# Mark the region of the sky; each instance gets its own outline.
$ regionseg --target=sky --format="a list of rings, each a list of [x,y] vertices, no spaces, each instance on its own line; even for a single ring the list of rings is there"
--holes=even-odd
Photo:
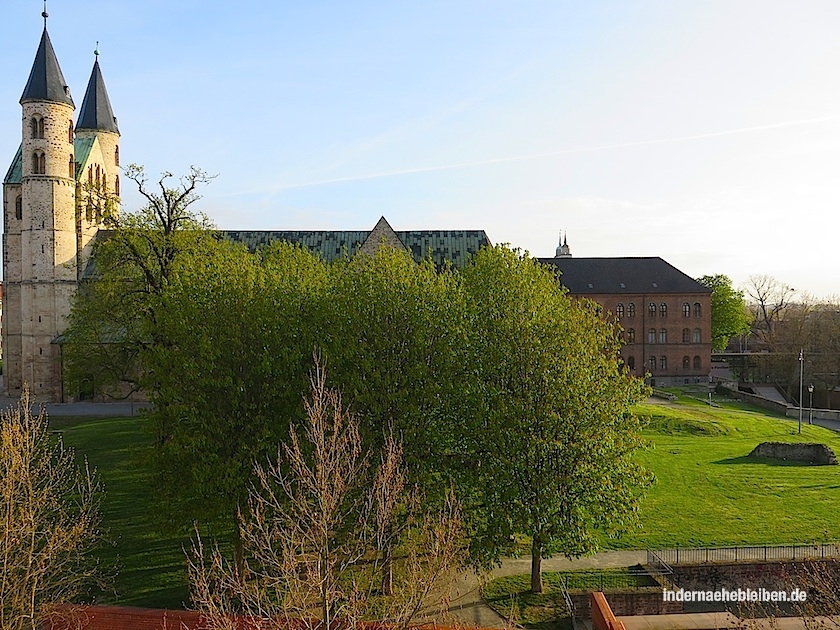
[[[738,286],[763,273],[819,298],[840,293],[840,64],[840,2],[800,0],[623,0],[405,0],[375,1],[49,0],[48,30],[64,74],[79,108],[99,43],[100,64],[122,135],[121,161],[143,165],[154,180],[163,170],[182,175],[193,164],[216,176],[196,205],[221,229],[286,230],[369,230],[383,214],[395,229],[484,229],[493,243],[509,243],[536,256],[553,256],[562,230],[574,256],[659,256],[691,276],[726,273]],[[10,164],[20,141],[20,100],[43,28],[39,0],[17,0],[0,4],[0,68],[0,149]],[[123,212],[141,207],[141,197],[123,182]]]

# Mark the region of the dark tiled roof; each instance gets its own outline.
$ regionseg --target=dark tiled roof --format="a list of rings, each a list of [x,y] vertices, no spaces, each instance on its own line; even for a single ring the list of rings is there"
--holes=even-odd
[[[97,58],[94,64],[77,122],[76,130],[101,130],[119,133],[116,119],[113,112]]]
[[[68,87],[61,70],[46,28],[44,28],[39,47],[25,88],[20,100],[21,103],[32,100],[49,101],[68,104],[74,106]]]
[[[22,184],[22,144],[18,149],[4,179],[4,184]]]
[[[561,272],[561,282],[573,294],[636,294],[659,293],[711,293],[711,290],[677,269],[659,257],[595,258],[571,258],[539,258],[542,263],[556,266]]]
[[[327,262],[331,262],[345,255],[353,255],[368,237],[370,231],[223,231],[224,236],[232,240],[245,243],[252,250],[274,241],[284,241],[301,245],[318,254]],[[483,246],[491,244],[484,230],[434,230],[432,231],[394,231],[398,237],[419,263],[430,255],[435,264],[441,267],[448,260],[457,266],[463,266],[471,255],[476,253]]]

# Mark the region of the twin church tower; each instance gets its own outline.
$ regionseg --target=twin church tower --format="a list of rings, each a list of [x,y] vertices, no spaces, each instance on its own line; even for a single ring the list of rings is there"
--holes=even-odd
[[[45,10],[43,34],[20,103],[22,107],[22,141],[3,182],[3,311],[2,334],[4,393],[16,397],[26,384],[37,401],[63,400],[60,345],[54,342],[67,326],[72,300],[95,236],[107,212],[119,212],[119,132],[98,62],[98,52],[82,103],[74,124],[75,106],[47,32]]]

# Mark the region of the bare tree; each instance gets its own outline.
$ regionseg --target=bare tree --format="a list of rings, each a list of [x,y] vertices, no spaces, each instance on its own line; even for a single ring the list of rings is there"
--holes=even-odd
[[[753,313],[753,330],[762,342],[769,344],[773,342],[776,327],[796,292],[794,288],[768,275],[752,275],[744,288],[748,298],[752,301]]]
[[[285,627],[292,619],[311,627],[329,627],[337,620],[350,623],[365,618],[374,618],[405,626],[427,606],[433,610],[450,577],[464,564],[460,512],[452,496],[440,512],[421,516],[422,497],[417,492],[405,493],[401,467],[402,447],[392,438],[387,438],[375,474],[370,472],[369,457],[363,453],[357,420],[343,408],[339,394],[327,388],[325,372],[316,362],[311,398],[306,404],[307,423],[303,439],[292,429],[289,443],[279,448],[276,462],[255,467],[257,483],[250,493],[249,510],[239,518],[245,556],[241,572],[215,547],[207,551],[197,531],[189,563],[193,603],[202,611],[212,628],[234,628],[238,614],[263,620],[263,627]],[[396,565],[393,595],[381,595],[382,548],[399,549],[400,556],[387,559]],[[397,511],[404,511],[403,518],[396,519]]]
[[[60,602],[70,602],[84,595],[89,587],[96,582],[97,566],[89,553],[98,542],[100,486],[85,462],[84,468],[78,467],[72,450],[65,448],[60,439],[49,435],[46,414],[32,415],[28,390],[24,390],[16,407],[4,411],[0,420],[0,553],[0,628],[14,630],[35,628],[45,605]]]

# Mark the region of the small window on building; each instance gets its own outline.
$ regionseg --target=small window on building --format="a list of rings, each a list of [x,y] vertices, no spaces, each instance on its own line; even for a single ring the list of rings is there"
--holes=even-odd
[[[38,139],[38,123],[37,118],[33,117],[30,121],[30,125],[31,137],[33,139]]]
[[[627,365],[628,367],[631,371],[635,369],[635,357],[630,355],[627,359]]]
[[[693,360],[694,369],[699,370],[701,369],[701,360],[700,356],[695,356]]]
[[[648,343],[652,344],[656,343],[656,331],[654,328],[650,328],[648,332]]]
[[[616,317],[619,319],[623,318],[624,316],[625,309],[623,303],[620,303],[616,305]]]
[[[46,174],[46,158],[44,153],[40,153],[39,160],[40,174]]]
[[[22,197],[18,196],[15,201],[15,213],[16,219],[21,220],[22,218]]]
[[[71,178],[75,178],[75,164],[73,155],[71,153],[69,160],[68,172],[68,176]]]
[[[42,140],[45,136],[45,122],[44,118],[39,118],[38,121],[38,138]]]
[[[33,174],[45,174],[46,170],[46,165],[45,154],[42,152],[34,152],[33,155]]]
[[[691,360],[689,356],[684,356],[682,361],[683,369],[686,370],[690,369],[691,364]]]
[[[118,175],[116,175],[115,178],[115,195],[118,196],[120,195],[120,180]]]
[[[631,328],[627,330],[627,344],[631,344],[635,343],[635,328]]]
[[[631,302],[631,303],[628,304],[628,317],[632,318],[635,317],[635,304]]]
[[[101,183],[101,177],[100,166],[97,164],[95,168],[95,182],[98,187]]]
[[[693,333],[693,343],[701,343],[701,333],[700,329],[695,329]]]
[[[682,332],[682,342],[685,343],[690,343],[691,338],[691,334],[689,329],[688,328],[684,328]]]
[[[663,302],[663,303],[660,304],[659,311],[661,317],[666,317],[667,315],[667,304]]]
[[[69,124],[68,135],[68,142],[73,145],[74,139],[74,130],[72,122]]]
[[[652,355],[649,359],[649,366],[651,371],[655,371],[657,363],[656,362],[656,357]]]
[[[119,151],[119,146],[116,146],[115,151],[115,155],[114,157],[116,166],[119,166],[120,162]]]
[[[667,331],[664,327],[660,330],[659,337],[659,343],[663,344],[667,343]]]
[[[689,302],[688,304],[687,302],[683,304],[683,316],[685,317],[689,317],[691,312],[691,308]]]
[[[88,184],[91,185],[93,184],[93,167],[89,165],[88,172]]]
[[[699,302],[695,302],[694,305],[694,317],[701,317],[701,305]]]
[[[650,317],[655,317],[656,315],[656,304],[652,302],[650,302],[648,308]]]
[[[660,359],[660,369],[664,371],[667,370],[667,357],[663,356]]]

